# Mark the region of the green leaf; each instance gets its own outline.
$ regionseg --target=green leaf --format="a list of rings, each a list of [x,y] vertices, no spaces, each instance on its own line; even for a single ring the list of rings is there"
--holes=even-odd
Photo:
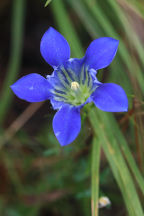
[[[15,81],[18,74],[20,70],[21,61],[22,53],[23,45],[22,47],[23,39],[24,26],[25,10],[25,5],[26,1],[24,0],[14,0],[13,3],[12,11],[11,28],[11,49],[10,58],[7,71],[7,75],[5,78],[2,91],[1,94],[1,99],[2,103],[0,105],[0,124],[2,124],[10,107],[11,102],[12,98],[12,93],[9,86]]]

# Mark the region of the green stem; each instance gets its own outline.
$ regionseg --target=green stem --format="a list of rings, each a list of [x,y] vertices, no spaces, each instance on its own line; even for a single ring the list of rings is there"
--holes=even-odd
[[[98,207],[99,191],[99,174],[100,158],[100,142],[95,136],[93,141],[92,148],[92,162],[91,179],[91,204],[92,212],[92,216],[98,216]]]
[[[11,93],[10,86],[15,80],[19,71],[21,62],[22,45],[23,37],[22,39],[23,34],[24,20],[24,16],[25,0],[13,0],[12,16],[11,31],[12,35],[11,36],[11,50],[9,63],[7,73],[4,84],[1,96],[1,100],[2,102],[0,105],[0,124],[2,124],[5,118],[9,108],[10,108],[10,104],[12,99],[12,95]]]

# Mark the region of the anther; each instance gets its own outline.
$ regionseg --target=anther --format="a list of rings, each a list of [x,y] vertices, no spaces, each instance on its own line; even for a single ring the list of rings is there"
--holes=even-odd
[[[79,83],[75,81],[73,82],[71,82],[71,89],[76,91],[77,90],[79,89]]]

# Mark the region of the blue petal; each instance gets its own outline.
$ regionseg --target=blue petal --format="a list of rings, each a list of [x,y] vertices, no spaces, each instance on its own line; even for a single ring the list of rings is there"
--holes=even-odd
[[[55,135],[56,136],[58,140],[62,147],[69,144],[74,141],[74,140],[78,135],[80,131],[81,127],[80,109],[75,108],[71,106],[63,106],[55,115],[53,121],[53,128]]]
[[[107,67],[112,61],[115,56],[118,47],[119,41],[112,38],[107,37],[103,37],[98,39],[97,39],[92,42],[89,46],[86,51],[85,58],[85,64],[88,65],[89,65],[89,67],[94,69],[96,70]]]
[[[70,48],[68,43],[62,35],[53,28],[51,26],[45,33],[43,36],[41,40],[40,47],[41,54],[47,63],[51,65],[53,67],[63,64],[66,60],[70,58]]]
[[[111,83],[107,83],[100,85],[91,96],[93,101],[98,108],[104,111],[111,112],[124,112],[128,110],[128,100],[126,95],[124,91],[119,85]]]
[[[38,102],[43,101],[47,99],[49,99],[50,95],[49,91],[50,87],[49,83],[48,82],[45,78],[38,74],[34,73],[27,75],[21,78],[12,85],[11,84],[11,88],[16,95],[20,98],[29,102]]]

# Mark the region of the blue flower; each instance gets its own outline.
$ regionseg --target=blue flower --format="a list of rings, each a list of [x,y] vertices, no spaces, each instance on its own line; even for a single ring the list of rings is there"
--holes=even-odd
[[[112,38],[104,37],[94,40],[87,49],[84,57],[80,59],[70,58],[70,48],[68,43],[62,35],[53,28],[51,26],[45,33],[41,39],[40,50],[43,57],[47,63],[53,67],[53,73],[45,78],[39,74],[33,73],[25,76],[21,78],[10,87],[18,97],[29,102],[39,102],[49,99],[54,109],[58,110],[55,115],[53,121],[53,128],[55,135],[62,147],[63,146],[70,144],[79,134],[81,127],[80,109],[87,103],[94,102],[95,106],[104,111],[109,112],[120,112],[127,111],[128,107],[128,102],[127,97],[123,89],[119,85],[112,83],[106,83],[104,84],[98,81],[96,77],[97,71],[99,69],[107,67],[112,61],[117,51],[119,41]]]

